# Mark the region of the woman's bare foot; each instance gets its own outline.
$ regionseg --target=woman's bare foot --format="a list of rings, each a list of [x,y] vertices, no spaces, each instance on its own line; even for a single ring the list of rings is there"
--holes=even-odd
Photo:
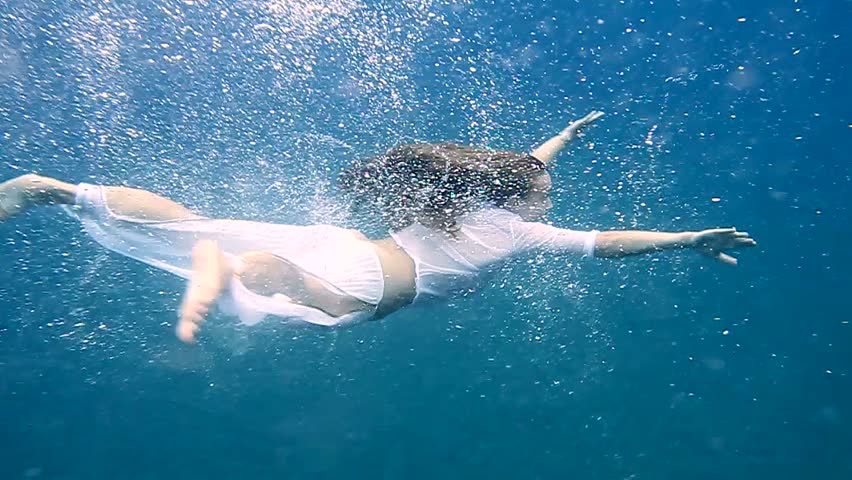
[[[193,247],[192,256],[193,272],[179,312],[179,320],[176,331],[178,338],[187,343],[194,343],[196,334],[216,300],[224,289],[227,282],[233,273],[223,253],[219,248],[217,243],[211,240],[201,240]]]
[[[3,221],[28,209],[36,206],[62,203],[67,204],[73,203],[76,191],[75,186],[54,179],[33,174],[26,174],[0,184],[0,221]]]

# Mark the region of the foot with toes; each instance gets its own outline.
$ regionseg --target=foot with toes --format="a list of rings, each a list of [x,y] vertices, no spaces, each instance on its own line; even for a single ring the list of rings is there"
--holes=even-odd
[[[179,311],[179,320],[176,331],[178,338],[187,343],[194,343],[197,332],[219,296],[225,288],[231,273],[227,260],[215,241],[201,240],[194,247],[192,251],[192,264],[193,272],[188,283],[187,291]]]

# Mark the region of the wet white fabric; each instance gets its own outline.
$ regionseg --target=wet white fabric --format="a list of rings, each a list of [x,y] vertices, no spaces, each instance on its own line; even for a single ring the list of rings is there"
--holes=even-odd
[[[525,253],[539,251],[575,253],[593,257],[597,231],[577,231],[559,228],[536,222],[526,222],[519,216],[506,210],[490,206],[459,218],[457,224],[460,228],[452,234],[427,228],[420,224],[415,224],[392,234],[393,239],[414,259],[416,270],[417,301],[430,297],[444,297],[474,286],[482,271],[497,266],[510,259]]]
[[[298,320],[313,324],[327,326],[339,326],[355,323],[372,318],[375,312],[375,308],[363,311],[355,312],[338,317],[331,316],[320,310],[280,299],[275,296],[265,296],[252,292],[236,278],[232,279],[226,294],[220,298],[218,304],[224,314],[237,316],[243,324],[251,326],[263,321],[269,314],[287,320]]]
[[[380,262],[372,244],[361,239],[352,231],[328,225],[300,226],[199,217],[170,221],[149,221],[118,215],[108,207],[102,186],[81,183],[77,189],[75,212],[88,234],[96,241],[108,249],[187,279],[191,276],[191,251],[196,242],[203,239],[214,240],[230,259],[251,251],[263,251],[278,256],[322,280],[328,287],[372,305],[378,305],[383,296],[384,280]],[[242,323],[255,324],[270,315],[324,325],[338,325],[371,317],[376,309],[334,317],[320,310],[252,293],[235,278],[219,303],[224,312],[240,316]]]

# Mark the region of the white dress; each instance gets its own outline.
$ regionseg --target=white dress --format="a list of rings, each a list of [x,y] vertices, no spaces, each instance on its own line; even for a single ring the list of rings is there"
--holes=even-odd
[[[353,231],[328,225],[300,226],[198,217],[171,221],[150,221],[118,215],[107,204],[103,187],[81,183],[77,188],[76,207],[72,212],[82,223],[87,233],[96,241],[110,250],[187,279],[191,276],[191,251],[197,240],[208,239],[216,241],[227,257],[236,260],[239,255],[253,251],[263,251],[276,255],[318,278],[332,291],[351,296],[371,305],[378,305],[382,298],[384,286],[381,264],[372,244],[358,237]],[[234,277],[219,303],[225,313],[238,315],[242,322],[251,325],[259,322],[269,315],[323,325],[337,325],[367,319],[374,315],[375,308],[338,317],[331,316],[320,310],[253,293]]]

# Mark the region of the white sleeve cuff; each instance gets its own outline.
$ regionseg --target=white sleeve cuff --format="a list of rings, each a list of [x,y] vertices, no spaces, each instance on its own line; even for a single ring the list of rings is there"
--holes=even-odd
[[[590,257],[594,257],[595,248],[596,244],[596,239],[599,232],[598,230],[591,230],[586,237],[584,245],[583,251],[585,255]]]

